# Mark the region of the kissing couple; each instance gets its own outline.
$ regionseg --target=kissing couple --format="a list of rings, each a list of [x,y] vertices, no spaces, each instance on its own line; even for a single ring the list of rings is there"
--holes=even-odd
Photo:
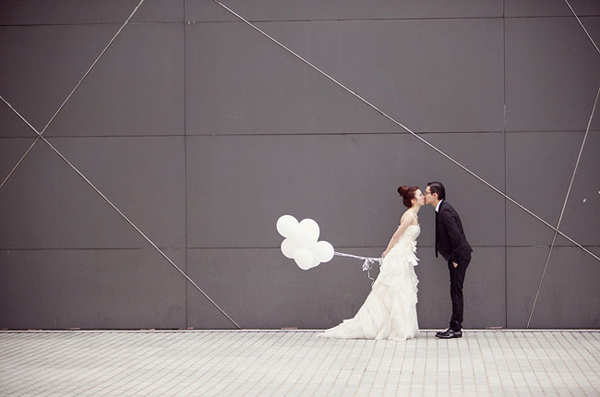
[[[461,338],[463,317],[463,285],[466,271],[471,259],[472,248],[467,241],[459,215],[446,199],[445,188],[441,182],[429,182],[423,193],[417,186],[402,186],[397,189],[404,204],[408,209],[402,214],[399,225],[382,255],[383,260],[377,277],[367,298],[354,317],[318,335],[327,338],[354,339],[375,339],[404,340],[414,338],[419,332],[416,308],[418,280],[414,268],[419,263],[416,254],[417,239],[420,233],[418,213],[422,205],[429,204],[435,208],[436,216],[435,255],[439,252],[447,262],[450,278],[450,293],[452,304],[452,313],[448,328],[437,333],[436,337],[443,339]]]

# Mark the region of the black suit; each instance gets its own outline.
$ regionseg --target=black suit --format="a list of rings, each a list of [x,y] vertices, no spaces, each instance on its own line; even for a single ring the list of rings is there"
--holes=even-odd
[[[436,233],[435,252],[437,257],[439,252],[447,260],[451,284],[452,316],[450,322],[450,329],[457,331],[462,329],[463,313],[463,286],[466,270],[471,260],[471,252],[473,251],[466,238],[459,215],[449,203],[444,200],[440,204],[439,210],[436,214]],[[453,261],[459,265],[455,268],[453,265]]]

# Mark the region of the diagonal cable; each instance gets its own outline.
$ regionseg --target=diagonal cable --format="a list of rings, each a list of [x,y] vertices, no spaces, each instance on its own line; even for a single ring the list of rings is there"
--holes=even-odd
[[[59,107],[29,147],[20,159],[5,178],[0,185],[0,189],[4,186],[29,153],[39,140],[41,135],[43,135],[54,120],[90,73],[116,39],[138,10],[145,0],[140,0],[140,1],[123,24],[120,27],[92,64],[85,73]],[[35,130],[23,117],[21,117],[29,126],[31,128]]]
[[[239,329],[242,328],[228,315],[183,271],[145,234],[109,199],[56,148],[39,132],[9,103],[0,95],[0,99],[28,125],[38,136],[45,143],[70,167],[98,194],[123,218],[155,249],[178,271],[200,292],[224,315]]]
[[[592,110],[583,140],[580,149],[575,166],[564,201],[560,214],[556,228],[558,230],[562,221],[563,216],[569,197],[583,151],[593,118],[595,113],[596,107],[600,93],[600,87],[599,87]],[[545,278],[549,263],[558,234],[556,230],[547,256],[547,257],[542,275],[535,297],[532,308],[527,325],[527,328],[529,328],[533,316],[540,291]]]
[[[374,105],[316,66],[259,28],[228,7],[217,0],[211,0],[215,3],[258,32],[295,57],[337,85],[392,122],[405,130],[435,151],[459,167],[521,209],[577,246],[600,262],[600,257],[599,257],[534,213],[513,199],[472,171],[426,140],[392,117],[378,108]]]
[[[575,17],[579,23],[581,27],[595,48],[598,53],[600,54],[600,50],[587,30],[578,16],[575,12],[568,0],[565,0],[565,1],[572,13]]]

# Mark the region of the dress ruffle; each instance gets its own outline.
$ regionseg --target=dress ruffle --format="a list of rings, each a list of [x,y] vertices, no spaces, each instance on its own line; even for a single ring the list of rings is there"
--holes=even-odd
[[[370,293],[354,318],[349,319],[319,335],[328,338],[363,339],[380,339],[403,340],[413,338],[419,332],[416,309],[418,280],[414,268],[419,263],[416,254],[416,238],[421,230],[415,225],[408,228],[400,240],[389,252],[384,259],[378,276],[373,285]]]

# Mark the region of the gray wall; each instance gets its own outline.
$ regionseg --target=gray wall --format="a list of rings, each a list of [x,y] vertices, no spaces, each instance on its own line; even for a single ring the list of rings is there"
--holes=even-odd
[[[306,272],[281,255],[275,221],[284,213],[318,220],[323,236],[342,252],[378,257],[399,221],[402,209],[395,187],[441,180],[447,185],[448,199],[458,209],[475,252],[466,280],[466,327],[526,327],[553,235],[553,231],[231,15],[209,0],[148,0],[48,129],[46,137],[243,328],[324,328],[354,315],[371,287],[359,261],[339,258]],[[226,0],[226,4],[550,223],[556,226],[600,82],[600,57],[562,0],[352,1]],[[233,328],[226,319],[44,143],[39,141],[0,192],[0,328]],[[41,130],[138,1],[109,0],[104,2],[3,0],[0,15],[0,94]],[[600,327],[600,262],[559,236],[551,258],[531,325],[535,328]],[[600,116],[595,115],[560,229],[600,256]],[[448,275],[444,261],[433,256],[434,210],[426,206],[420,214],[422,232],[419,242],[419,319],[421,328],[444,328],[450,315]],[[36,136],[7,106],[0,106],[0,176],[3,180]],[[571,1],[596,42],[600,42],[600,4],[594,0]]]

